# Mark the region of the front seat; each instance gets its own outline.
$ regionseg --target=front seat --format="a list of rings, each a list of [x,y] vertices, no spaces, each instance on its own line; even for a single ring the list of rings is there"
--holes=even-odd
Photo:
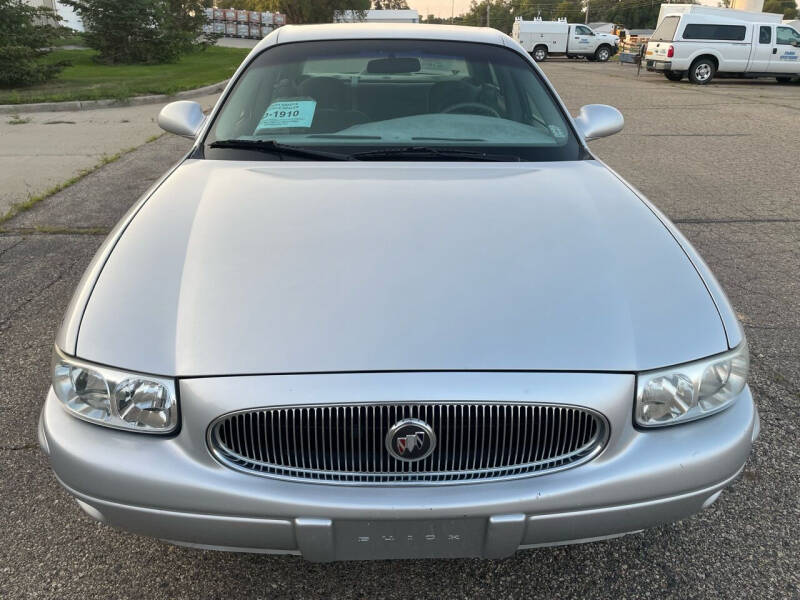
[[[432,86],[429,92],[429,112],[434,113],[442,112],[449,107],[466,102],[475,102],[481,90],[480,86],[471,83],[465,80],[458,80],[456,81],[446,81],[438,82]]]
[[[298,87],[298,95],[302,97],[310,97],[317,102],[315,113],[310,132],[318,134],[338,132],[358,124],[368,121],[368,116],[359,111],[351,110],[349,83],[333,77],[315,77],[304,80]]]
[[[323,109],[345,110],[350,108],[350,104],[348,96],[349,86],[345,81],[332,77],[312,77],[302,82],[298,87],[298,95],[302,97],[312,97],[317,103],[317,109]]]

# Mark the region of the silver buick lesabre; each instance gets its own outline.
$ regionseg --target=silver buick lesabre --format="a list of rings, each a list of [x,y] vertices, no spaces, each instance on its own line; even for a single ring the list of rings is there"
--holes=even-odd
[[[240,551],[300,554],[310,560],[439,557],[503,557],[521,548],[610,538],[688,516],[712,504],[742,470],[760,426],[747,381],[749,361],[744,334],[725,295],[701,258],[664,215],[591,153],[586,142],[621,130],[623,117],[608,105],[585,105],[574,120],[524,49],[496,30],[418,25],[358,25],[282,27],[251,51],[208,118],[193,101],[170,103],[158,116],[163,129],[194,139],[192,150],[135,204],[102,245],[74,295],[55,342],[51,385],[40,419],[39,438],[58,479],[88,515],[110,525],[184,545]]]

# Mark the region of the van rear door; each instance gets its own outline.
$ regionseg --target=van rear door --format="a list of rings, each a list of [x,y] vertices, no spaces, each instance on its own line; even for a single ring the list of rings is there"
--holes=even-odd
[[[648,60],[666,61],[668,59],[667,54],[669,48],[675,37],[680,19],[680,15],[671,15],[665,17],[654,32],[649,41],[646,48],[645,57]]]

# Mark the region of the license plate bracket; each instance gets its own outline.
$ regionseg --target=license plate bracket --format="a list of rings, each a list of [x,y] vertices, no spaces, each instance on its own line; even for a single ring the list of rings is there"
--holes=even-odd
[[[477,557],[482,556],[486,529],[486,518],[468,518],[467,519],[358,521],[342,520],[334,521],[334,539],[336,558],[348,560],[407,558],[436,558]]]

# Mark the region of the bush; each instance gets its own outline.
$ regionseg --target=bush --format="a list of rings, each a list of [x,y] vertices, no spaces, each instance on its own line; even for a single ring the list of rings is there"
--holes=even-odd
[[[66,63],[43,64],[39,59],[48,53],[59,29],[54,25],[59,19],[52,11],[27,5],[20,0],[0,0],[0,86],[7,87],[31,85],[45,81],[55,76]]]
[[[215,38],[202,34],[202,28],[206,21],[202,0],[61,0],[63,4],[70,6],[80,15],[86,28],[84,38],[87,45],[98,51],[97,61],[111,64],[122,63],[156,63],[173,62],[185,53],[204,47]]]

